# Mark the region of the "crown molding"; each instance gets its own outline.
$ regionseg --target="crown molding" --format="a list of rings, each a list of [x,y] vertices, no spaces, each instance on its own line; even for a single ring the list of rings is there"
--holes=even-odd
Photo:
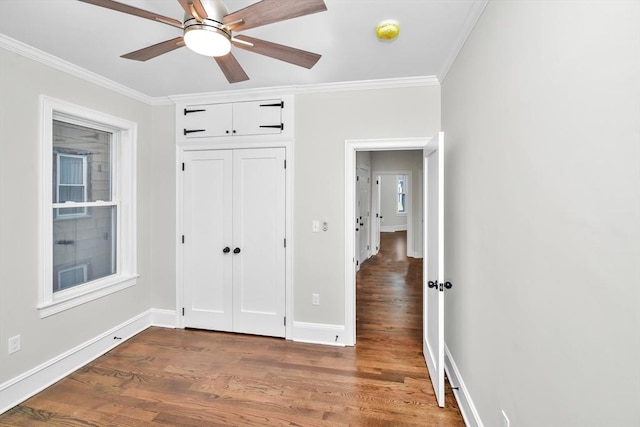
[[[441,84],[436,76],[417,76],[415,77],[410,77],[355,81],[330,83],[311,85],[305,85],[297,87],[296,93],[301,94],[320,93],[362,90],[366,90],[387,89],[426,86],[436,86]]]
[[[357,81],[274,87],[201,93],[172,95],[165,97],[151,97],[59,58],[0,33],[0,47],[66,73],[152,106],[169,105],[176,103],[186,103],[196,100],[201,103],[203,99],[210,102],[223,101],[230,99],[240,100],[296,94],[307,94],[399,88],[440,85],[440,82],[436,76],[423,76]]]
[[[225,102],[231,99],[238,101],[282,96],[289,95],[338,92],[397,88],[425,86],[435,86],[441,84],[435,76],[422,76],[416,77],[371,80],[305,85],[284,86],[215,92],[186,94],[182,95],[172,95],[167,98],[177,104],[182,104],[192,102],[208,102],[212,103],[219,102]]]
[[[172,104],[168,98],[156,98],[150,97],[123,85],[64,60],[9,37],[0,33],[0,47],[33,60],[42,64],[95,84],[138,101],[151,105],[155,105]]]
[[[459,36],[442,68],[438,74],[440,77],[440,82],[444,82],[445,79],[449,71],[463,47],[480,17],[488,4],[488,0],[478,0],[472,3],[472,7],[468,13]]]

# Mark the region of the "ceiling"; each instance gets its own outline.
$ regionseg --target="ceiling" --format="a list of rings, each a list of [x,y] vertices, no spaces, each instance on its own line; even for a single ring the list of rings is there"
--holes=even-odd
[[[336,83],[433,76],[441,81],[486,4],[486,0],[325,0],[327,11],[248,30],[242,34],[322,54],[320,61],[310,70],[236,48],[232,51],[251,79],[230,85],[214,61],[184,48],[178,49],[145,62],[122,59],[120,55],[181,35],[181,30],[167,25],[73,0],[0,0],[0,34],[5,42],[22,43],[131,89],[147,97],[156,98],[178,95],[296,85],[318,85]],[[181,20],[184,12],[177,0],[118,0],[136,7]],[[401,28],[399,37],[393,41],[379,41],[375,35],[376,24],[385,19],[399,20]],[[256,0],[226,0],[228,10],[235,11],[256,2]]]

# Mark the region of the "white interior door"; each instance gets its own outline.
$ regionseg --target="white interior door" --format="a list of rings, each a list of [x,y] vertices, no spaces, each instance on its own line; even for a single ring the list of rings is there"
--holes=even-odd
[[[358,211],[357,228],[359,229],[358,236],[358,254],[359,264],[361,264],[369,258],[370,254],[370,170],[365,166],[362,165],[358,167],[358,179],[357,186],[358,190],[357,199]]]
[[[233,284],[233,328],[235,332],[284,337],[285,297],[285,152],[284,148],[235,150],[233,161]]]
[[[429,142],[424,150],[425,190],[425,207],[426,223],[424,240],[426,248],[424,267],[424,280],[428,286],[423,285],[424,303],[424,349],[424,354],[439,407],[444,407],[444,279],[444,154],[443,146],[444,140],[444,133],[440,132],[438,136]]]
[[[373,207],[371,218],[372,229],[371,234],[371,251],[372,255],[377,254],[380,248],[380,230],[381,220],[380,195],[381,197],[380,188],[381,176],[377,175],[372,182],[372,209]]]
[[[229,225],[232,220],[232,174],[232,150],[218,150],[216,151],[194,151],[184,153],[183,205],[184,243],[183,259],[184,325],[188,327],[226,331],[232,331],[232,255],[224,250],[232,246],[232,231]]]

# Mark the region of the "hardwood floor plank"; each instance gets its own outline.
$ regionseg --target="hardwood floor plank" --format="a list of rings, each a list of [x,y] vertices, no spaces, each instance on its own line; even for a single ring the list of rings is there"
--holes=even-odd
[[[406,258],[406,233],[383,233],[380,253],[363,264],[357,275],[356,291],[357,317],[357,346],[344,348],[292,342],[282,339],[197,330],[148,329],[50,387],[0,416],[0,426],[122,426],[126,427],[163,426],[330,426],[395,426],[463,426],[464,422],[450,389],[446,390],[447,408],[438,408],[422,352],[422,260]]]

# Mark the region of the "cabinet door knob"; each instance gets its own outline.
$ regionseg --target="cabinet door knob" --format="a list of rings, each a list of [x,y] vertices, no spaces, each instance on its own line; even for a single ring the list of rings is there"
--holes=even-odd
[[[239,254],[241,251],[241,249],[236,247],[233,251],[234,254]]]
[[[230,248],[228,247],[226,247],[223,249],[223,254],[224,252],[226,254],[230,252]]]

